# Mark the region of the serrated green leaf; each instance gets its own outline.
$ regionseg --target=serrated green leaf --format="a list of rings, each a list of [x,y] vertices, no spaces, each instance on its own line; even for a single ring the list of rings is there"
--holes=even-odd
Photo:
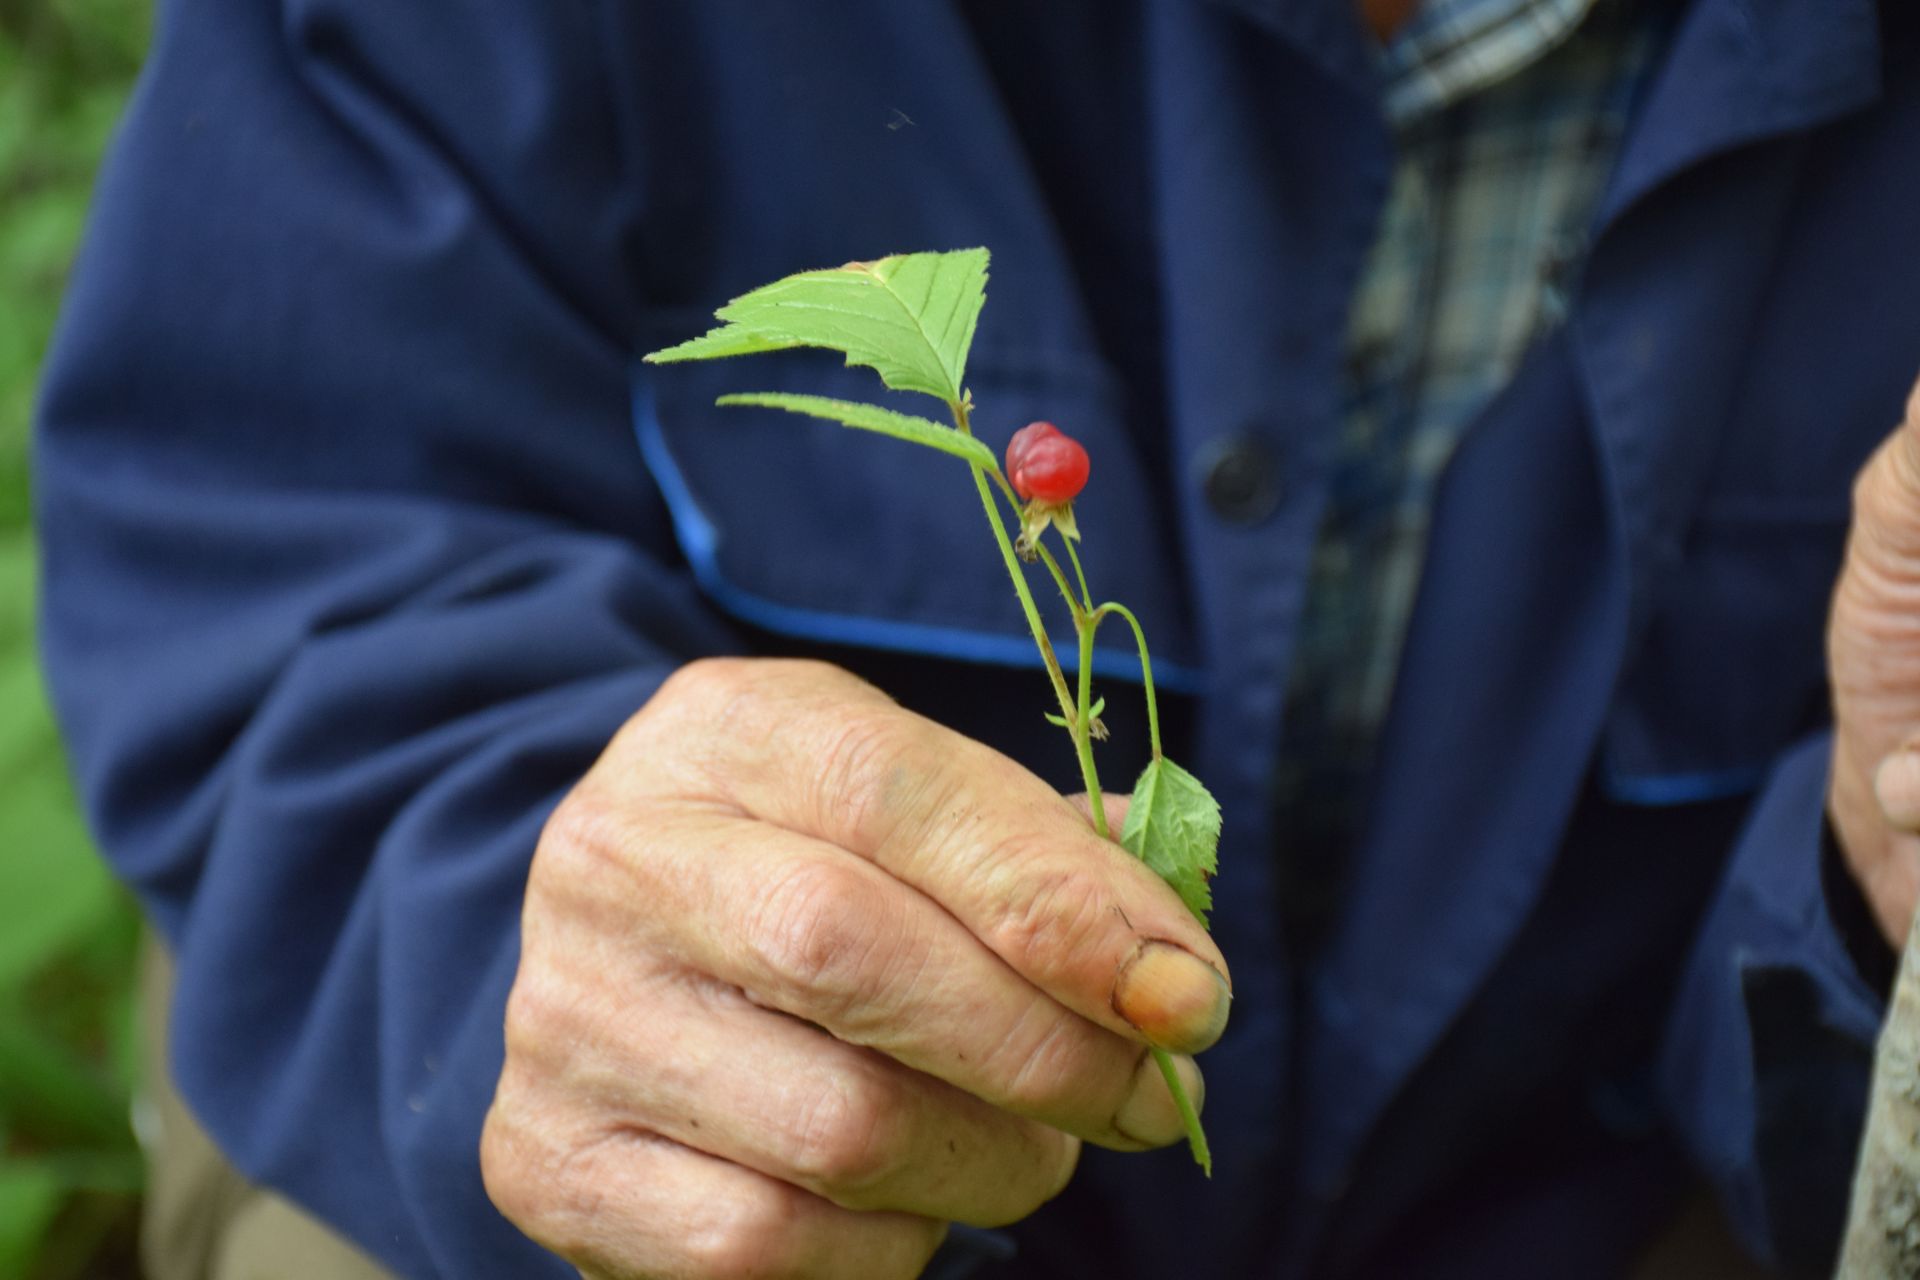
[[[703,335],[670,348],[647,355],[644,360],[651,363],[663,363],[732,357],[788,349],[802,345],[796,341],[786,341],[769,338],[741,326],[734,325],[716,328]]]
[[[1210,880],[1217,869],[1217,848],[1222,822],[1220,806],[1196,777],[1170,760],[1158,757],[1147,766],[1137,781],[1119,841],[1166,881],[1204,925],[1211,906]]]
[[[992,470],[997,464],[993,452],[976,438],[930,420],[868,404],[810,395],[783,393],[738,393],[720,397],[715,403],[722,406],[755,406],[773,408],[838,422],[846,426],[877,433],[932,448]]]
[[[654,363],[725,357],[799,346],[819,347],[842,352],[848,364],[873,367],[889,388],[926,393],[950,404],[962,400],[966,359],[984,301],[989,255],[985,248],[908,254],[793,275],[754,290],[722,307],[716,314],[726,325],[695,339],[644,357]]]

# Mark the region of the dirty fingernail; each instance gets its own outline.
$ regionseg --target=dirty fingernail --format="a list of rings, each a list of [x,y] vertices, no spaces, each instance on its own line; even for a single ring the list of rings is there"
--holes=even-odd
[[[1121,971],[1113,990],[1112,1007],[1152,1044],[1176,1053],[1194,1054],[1216,1043],[1225,1028],[1232,998],[1224,977],[1213,967],[1177,944],[1155,940],[1143,943]]]
[[[1120,1136],[1146,1146],[1155,1147],[1169,1145],[1184,1136],[1184,1125],[1172,1095],[1153,1056],[1148,1054],[1142,1056],[1128,1095],[1114,1116],[1112,1126]],[[1172,1061],[1197,1112],[1203,1107],[1205,1089],[1204,1076],[1190,1057],[1176,1056]]]

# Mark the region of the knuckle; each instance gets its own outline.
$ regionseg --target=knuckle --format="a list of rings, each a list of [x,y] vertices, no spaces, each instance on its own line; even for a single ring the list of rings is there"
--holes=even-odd
[[[535,993],[523,967],[510,990],[506,1004],[503,1029],[506,1063],[511,1065],[521,1060],[543,1042],[548,1021],[543,1003]]]
[[[591,782],[576,786],[553,811],[542,828],[528,877],[523,918],[527,950],[536,951],[550,932],[577,928],[590,923],[612,928],[658,899],[659,859],[652,856],[662,838],[659,810],[648,801],[615,796]]]
[[[481,1155],[483,1185],[495,1207],[522,1232],[548,1250],[577,1263],[600,1255],[607,1236],[603,1225],[610,1206],[622,1203],[620,1164],[633,1143],[632,1136],[611,1130],[564,1138],[553,1135],[568,1130],[564,1116],[535,1106],[504,1107],[498,1098],[482,1132]],[[496,1122],[496,1113],[505,1113],[508,1118]]]
[[[683,710],[704,720],[728,727],[751,719],[770,699],[793,696],[806,688],[832,682],[845,684],[849,687],[872,687],[829,663],[819,660],[722,656],[697,658],[676,669],[662,684],[647,706],[664,711]]]
[[[993,865],[1024,869],[1011,879],[1000,899],[1000,909],[989,927],[993,947],[1019,970],[1033,977],[1057,973],[1075,958],[1091,958],[1106,954],[1111,948],[1103,945],[1120,919],[1111,895],[1100,880],[1080,869],[1063,865],[1040,850],[1028,846],[997,849]],[[1019,837],[1016,845],[1026,846],[1029,838]]]
[[[764,994],[796,1004],[807,1013],[838,1021],[876,1000],[885,978],[882,956],[888,932],[886,907],[874,885],[858,872],[826,862],[808,861],[794,865],[776,878],[753,910],[745,933],[762,970],[775,989]]]
[[[784,1194],[771,1187],[763,1191],[743,1192],[708,1205],[700,1220],[692,1224],[679,1243],[686,1274],[698,1280],[772,1280],[794,1274],[791,1257],[796,1212]]]
[[[1111,1079],[1116,1073],[1089,1051],[1088,1038],[1070,1015],[1045,1009],[1037,1014],[1047,1020],[1036,1029],[1019,1028],[1002,1042],[1001,1060],[989,1063],[1000,1083],[1002,1106],[1021,1115],[1059,1118],[1090,1104],[1097,1109],[1103,1098],[1119,1086]]]
[[[835,721],[821,743],[815,790],[809,805],[816,830],[842,832],[854,848],[871,851],[879,848],[898,832],[903,815],[912,811],[943,773],[927,755],[927,725],[887,703],[836,708]]]
[[[510,1066],[527,1064],[545,1057],[549,1046],[566,1042],[564,1037],[573,1033],[574,1029],[564,1026],[559,1003],[550,996],[548,983],[536,975],[533,967],[524,963],[511,988],[506,1005],[503,1031],[507,1062]]]
[[[545,1128],[532,1104],[520,1097],[523,1092],[504,1080],[483,1123],[479,1154],[484,1191],[501,1214],[527,1234],[552,1248],[564,1251],[574,1189],[560,1174],[566,1161],[543,1135]]]
[[[905,1112],[895,1091],[871,1073],[836,1073],[795,1111],[795,1121],[790,1138],[792,1167],[800,1181],[848,1207],[865,1208],[862,1198],[895,1171],[904,1156],[904,1136],[899,1118]]]
[[[520,1149],[509,1114],[510,1105],[504,1088],[495,1098],[483,1122],[479,1154],[484,1191],[503,1215],[517,1224],[528,1222],[535,1216],[531,1193],[540,1180],[526,1177],[520,1155]]]
[[[583,785],[573,788],[555,809],[543,826],[536,848],[535,864],[571,861],[578,857],[596,857],[619,843],[615,808],[596,787]]]
[[[643,775],[661,767],[661,761],[738,730],[741,716],[749,709],[762,683],[760,665],[749,659],[726,657],[699,658],[674,670],[635,716],[616,735],[614,753]]]
[[[685,705],[706,707],[735,698],[739,687],[751,669],[750,660],[721,656],[697,658],[675,669],[660,686],[650,703],[666,707]]]

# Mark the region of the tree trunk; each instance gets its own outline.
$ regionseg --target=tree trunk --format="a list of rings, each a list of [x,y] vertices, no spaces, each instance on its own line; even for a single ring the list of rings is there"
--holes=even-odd
[[[1900,1280],[1920,1276],[1920,912],[1916,914],[1902,958],[1899,976],[1878,1046],[1868,1118],[1853,1188],[1848,1227],[1836,1280]]]

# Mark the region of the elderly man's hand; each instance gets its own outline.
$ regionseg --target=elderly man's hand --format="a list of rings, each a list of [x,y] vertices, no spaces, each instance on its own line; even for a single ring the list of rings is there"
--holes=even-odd
[[[623,731],[550,821],[533,864],[525,905],[522,960],[507,1012],[507,1059],[483,1138],[481,1166],[494,1203],[529,1235],[597,1277],[914,1277],[953,1222],[1002,1225],[1028,1214],[1068,1182],[1082,1140],[1127,1150],[1177,1141],[1182,1125],[1145,1045],[1193,1054],[1222,1031],[1229,1001],[1222,957],[1173,893],[1115,844],[1096,838],[1082,812],[1012,761],[903,709],[849,674],[821,664],[742,659],[696,663],[673,677]],[[1190,1091],[1200,1077],[1183,1058]]]
[[[1837,589],[1827,635],[1837,721],[1828,809],[1846,857],[1887,938],[1896,946],[1905,941],[1920,890],[1920,389],[1908,403],[1906,419],[1876,453],[1855,483],[1853,520],[1845,566]]]

